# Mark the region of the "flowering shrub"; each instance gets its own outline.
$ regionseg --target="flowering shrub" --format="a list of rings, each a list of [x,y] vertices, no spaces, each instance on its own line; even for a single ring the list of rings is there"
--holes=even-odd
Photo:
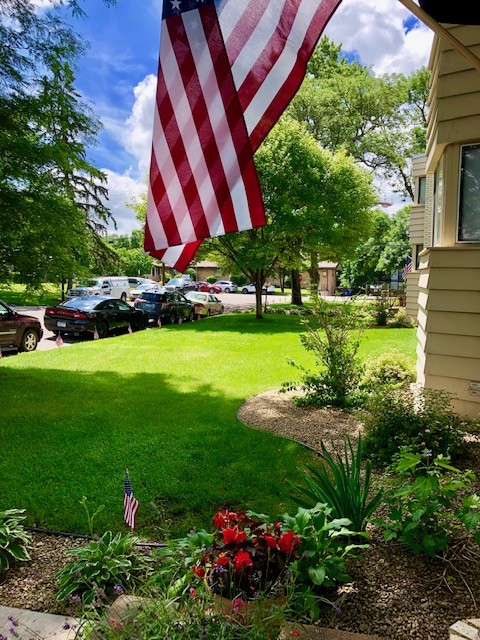
[[[260,594],[267,595],[276,591],[285,576],[286,566],[289,560],[296,557],[296,553],[300,546],[300,538],[290,530],[282,530],[283,522],[271,523],[264,517],[248,512],[221,510],[214,515],[213,522],[216,528],[211,543],[204,551],[193,568],[194,574],[205,580],[214,593],[229,598],[243,598],[248,600],[257,598]]]

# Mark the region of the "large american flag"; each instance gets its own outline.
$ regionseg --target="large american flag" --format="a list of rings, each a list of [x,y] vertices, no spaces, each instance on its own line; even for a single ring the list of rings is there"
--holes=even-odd
[[[298,89],[304,76],[308,60],[325,26],[341,0],[221,0],[216,4],[211,0],[164,0],[159,66],[145,235],[145,251],[182,271],[195,253],[203,238],[259,227],[266,224],[261,192],[252,156]]]
[[[131,529],[135,529],[135,516],[138,509],[138,501],[134,497],[130,482],[128,470],[127,469],[125,473],[124,488],[124,519],[126,523]]]

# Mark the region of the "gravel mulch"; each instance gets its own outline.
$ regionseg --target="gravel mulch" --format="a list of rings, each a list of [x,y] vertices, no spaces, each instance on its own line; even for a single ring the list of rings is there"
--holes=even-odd
[[[480,549],[472,545],[461,549],[451,565],[437,559],[423,557],[415,558],[399,544],[384,543],[379,531],[370,527],[371,547],[365,552],[363,561],[353,561],[350,567],[352,582],[339,588],[335,607],[326,607],[319,622],[320,626],[370,634],[401,640],[448,640],[448,627],[459,619],[480,618]],[[266,429],[279,435],[300,441],[318,450],[322,439],[328,446],[341,447],[345,433],[354,439],[361,430],[361,423],[342,411],[295,407],[287,395],[271,390],[247,401],[238,412],[239,420],[254,428]],[[66,605],[56,600],[54,575],[69,559],[65,550],[85,544],[82,540],[33,534],[31,561],[16,567],[8,572],[0,584],[0,604],[65,615],[79,615],[72,605]],[[480,456],[476,455],[472,458],[475,473],[480,474]]]

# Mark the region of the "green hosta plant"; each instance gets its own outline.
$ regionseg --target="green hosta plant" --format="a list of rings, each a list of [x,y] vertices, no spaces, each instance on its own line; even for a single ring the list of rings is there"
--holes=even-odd
[[[114,536],[112,532],[108,531],[97,541],[93,541],[84,547],[77,549],[69,549],[68,554],[75,557],[74,561],[68,563],[55,575],[60,587],[56,598],[63,600],[69,597],[82,601],[86,605],[95,606],[119,593],[124,590],[133,588],[146,571],[146,558],[133,550],[137,539],[129,534],[124,535],[118,534]]]
[[[295,592],[293,598],[295,608],[303,615],[312,620],[318,618],[321,602],[330,602],[323,596],[326,588],[333,587],[340,582],[347,582],[351,580],[346,568],[347,558],[358,557],[357,552],[368,547],[370,545],[351,543],[352,538],[359,536],[366,537],[366,534],[354,531],[350,528],[351,522],[346,518],[332,519],[332,509],[325,504],[318,503],[313,509],[300,508],[295,516],[283,515],[284,526],[300,539],[301,543],[295,560],[290,565],[295,586]]]
[[[477,478],[471,471],[461,471],[451,465],[449,459],[440,455],[432,460],[430,456],[431,452],[426,450],[423,454],[419,454],[406,452],[402,453],[395,471],[401,476],[401,483],[395,484],[386,495],[389,508],[387,519],[377,521],[384,529],[385,540],[397,539],[406,545],[415,555],[426,554],[433,556],[447,548],[452,541],[466,530],[472,533],[480,546],[480,497],[476,494],[467,495],[466,491]],[[405,478],[409,476],[411,480],[406,483]]]
[[[362,474],[363,440],[359,437],[356,451],[348,435],[344,441],[344,448],[343,457],[338,454],[334,455],[328,451],[323,442],[321,444],[322,457],[319,468],[307,464],[308,473],[302,473],[303,486],[298,484],[293,486],[306,498],[299,502],[303,507],[310,507],[319,502],[328,504],[333,510],[334,516],[338,518],[347,518],[355,531],[364,531],[367,522],[382,501],[382,491],[377,491],[371,498],[371,465],[370,460],[366,459],[364,472]]]
[[[28,551],[28,546],[31,540],[30,536],[25,531],[22,522],[25,518],[24,514],[24,510],[11,509],[4,511],[0,511],[0,575],[9,569],[10,565],[16,561],[26,561],[30,559]]]

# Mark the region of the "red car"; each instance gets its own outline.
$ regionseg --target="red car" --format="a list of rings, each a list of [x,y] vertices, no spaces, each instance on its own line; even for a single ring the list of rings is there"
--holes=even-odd
[[[30,316],[21,314],[13,310],[6,304],[0,301],[0,351],[13,349],[26,352],[34,351],[43,334],[42,326],[37,318]]]
[[[215,293],[216,294],[221,293],[222,289],[218,286],[214,284],[206,282],[200,281],[197,282],[199,292],[200,291],[205,292]]]

